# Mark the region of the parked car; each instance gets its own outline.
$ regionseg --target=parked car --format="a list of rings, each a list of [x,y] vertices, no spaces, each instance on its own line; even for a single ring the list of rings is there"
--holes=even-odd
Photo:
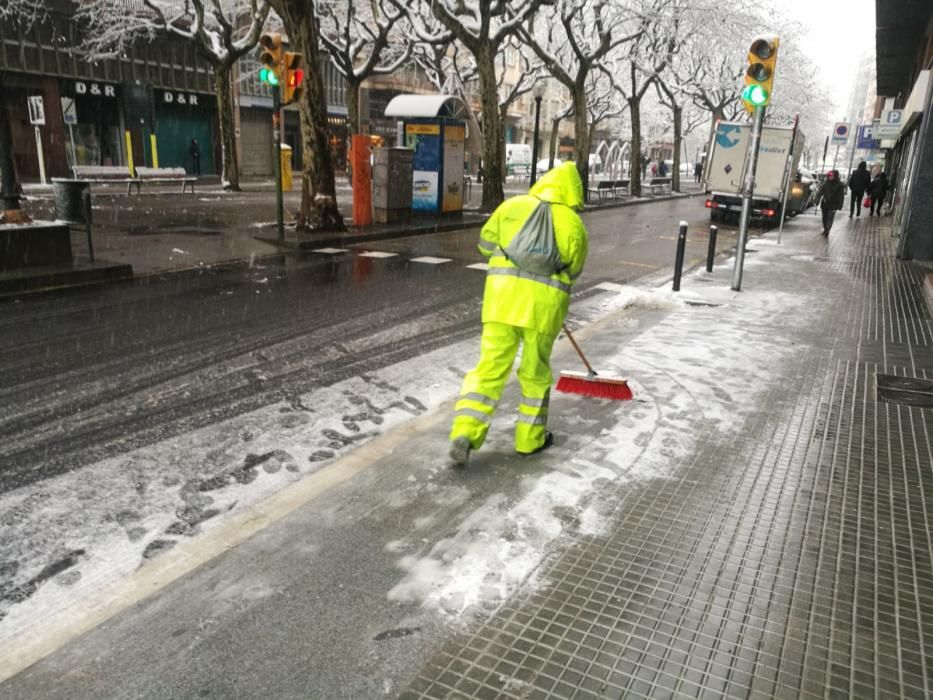
[[[550,158],[545,158],[538,161],[536,165],[536,169],[537,177],[549,171],[550,169]],[[554,163],[554,167],[559,166],[563,161],[560,159],[555,158]]]

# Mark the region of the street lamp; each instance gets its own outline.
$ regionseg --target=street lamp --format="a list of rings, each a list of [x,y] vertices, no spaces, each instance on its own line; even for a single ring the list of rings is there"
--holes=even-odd
[[[536,183],[538,157],[539,139],[540,106],[545,92],[545,84],[540,80],[533,89],[533,94],[535,102],[535,113],[534,130],[532,154],[532,169],[530,179],[530,185],[532,186]]]

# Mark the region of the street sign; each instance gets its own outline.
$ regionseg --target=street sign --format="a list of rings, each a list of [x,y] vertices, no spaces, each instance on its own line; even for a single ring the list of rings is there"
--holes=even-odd
[[[851,125],[847,123],[836,123],[834,127],[831,141],[835,144],[843,144],[847,142],[850,134]]]
[[[872,150],[880,148],[880,143],[875,137],[875,124],[858,125],[857,138],[857,149]]]
[[[35,126],[45,125],[45,117],[43,99],[42,95],[28,96],[28,107],[30,123]]]
[[[63,120],[65,124],[70,126],[77,124],[76,104],[74,98],[68,97],[61,97]]]
[[[875,138],[882,139],[887,139],[896,138],[900,133],[903,126],[903,122],[904,114],[903,110],[886,110],[882,112],[880,121],[874,133]]]

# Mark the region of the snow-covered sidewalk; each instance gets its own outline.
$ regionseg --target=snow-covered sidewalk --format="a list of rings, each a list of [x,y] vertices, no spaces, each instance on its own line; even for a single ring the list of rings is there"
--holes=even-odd
[[[844,400],[869,381],[859,353],[872,339],[855,340],[878,297],[857,267],[884,234],[877,227],[851,228],[850,239],[820,239],[808,218],[792,223],[779,247],[772,236],[751,242],[741,294],[728,290],[732,262],[685,277],[680,295],[655,282],[639,288],[610,285],[571,308],[579,339],[597,367],[630,377],[636,400],[616,403],[554,393],[550,409],[556,447],[529,460],[510,450],[518,388],[509,386],[486,444],[463,473],[446,468],[446,436],[452,399],[479,349],[473,340],[155,446],[2,498],[0,513],[26,513],[29,498],[56,504],[41,516],[4,519],[25,551],[76,559],[6,611],[0,626],[2,652],[0,678],[48,652],[55,652],[0,688],[29,696],[375,697],[409,688],[409,697],[489,693],[523,698],[534,689],[560,695],[589,686],[633,693],[667,688],[688,694],[752,688],[752,677],[771,679],[770,693],[804,687],[796,650],[810,648],[813,665],[832,641],[815,606],[827,579],[849,591],[835,560],[843,550],[843,521],[829,505],[841,474],[847,490],[852,478],[834,457],[847,435],[850,459],[856,417]],[[855,670],[854,608],[835,610],[840,594],[830,584],[831,622],[852,641],[846,658]],[[139,480],[156,479],[171,487],[143,508]],[[555,369],[577,367],[571,347],[562,341],[554,356]],[[915,343],[914,356],[933,358],[929,344]],[[928,416],[908,414],[914,425],[933,429]]]

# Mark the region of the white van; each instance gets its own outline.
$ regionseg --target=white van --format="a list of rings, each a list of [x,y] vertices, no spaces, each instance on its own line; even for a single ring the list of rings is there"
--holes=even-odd
[[[506,175],[527,175],[531,173],[532,159],[532,153],[531,146],[527,144],[506,144]]]

